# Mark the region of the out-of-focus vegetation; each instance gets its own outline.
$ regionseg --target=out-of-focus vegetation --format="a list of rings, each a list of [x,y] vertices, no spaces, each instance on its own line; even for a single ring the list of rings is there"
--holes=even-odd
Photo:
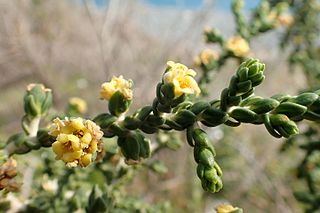
[[[113,75],[122,75],[134,82],[134,96],[130,111],[151,103],[155,95],[155,89],[162,76],[166,60],[179,61],[194,67],[198,74],[198,81],[203,93],[199,99],[209,101],[219,96],[240,63],[249,57],[255,57],[266,63],[266,81],[255,90],[259,95],[268,97],[280,92],[287,94],[298,94],[303,89],[314,91],[319,88],[319,1],[262,1],[252,12],[242,9],[241,1],[233,1],[231,12],[215,10],[214,3],[207,1],[203,8],[194,11],[180,8],[159,8],[146,5],[139,1],[109,0],[104,8],[98,8],[89,1],[2,1],[0,3],[0,72],[2,76],[0,80],[0,140],[3,147],[8,137],[21,130],[20,125],[23,112],[23,96],[26,86],[31,82],[43,83],[53,91],[54,109],[49,110],[49,116],[41,121],[44,125],[56,116],[93,117],[107,110],[106,104],[98,98],[101,83],[110,80]],[[6,209],[11,201],[11,211],[34,212],[63,212],[82,211],[93,212],[100,208],[105,212],[213,212],[215,207],[222,203],[231,203],[242,208],[247,212],[314,212],[319,210],[319,127],[311,122],[298,126],[304,130],[300,136],[292,137],[287,141],[270,136],[264,127],[245,124],[235,128],[221,126],[205,129],[217,152],[215,159],[223,170],[223,189],[215,194],[203,192],[196,176],[195,167],[192,151],[187,145],[185,135],[161,131],[151,137],[153,157],[136,166],[126,166],[119,152],[116,138],[103,139],[106,156],[100,156],[103,161],[85,168],[67,169],[64,164],[55,160],[51,149],[40,149],[21,156],[14,155],[18,166],[15,173],[15,162],[11,161],[3,166],[6,178],[14,178],[14,182],[10,182],[10,192],[20,188],[20,192],[1,193],[1,211]],[[284,14],[293,17],[293,23],[286,22]],[[24,118],[27,128],[31,126],[31,118]],[[240,39],[240,52],[234,46]],[[81,97],[86,103],[76,98],[69,101],[70,97]],[[121,147],[125,157],[130,158],[129,154]],[[231,207],[228,212],[241,210]],[[42,142],[52,140],[41,137]],[[201,31],[205,28],[203,40]],[[299,148],[293,144],[302,143]],[[280,154],[280,148],[287,151]],[[222,207],[216,211],[224,212]]]

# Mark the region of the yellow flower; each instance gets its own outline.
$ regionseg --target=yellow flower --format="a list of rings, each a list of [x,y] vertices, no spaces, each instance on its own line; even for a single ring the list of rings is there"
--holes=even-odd
[[[218,53],[210,49],[206,49],[202,51],[199,55],[199,56],[196,57],[194,63],[196,64],[194,65],[200,66],[202,64],[206,65],[210,63],[210,62],[218,59],[219,57]]]
[[[132,84],[132,82],[133,81],[124,79],[122,75],[121,75],[118,77],[113,76],[111,81],[110,82],[106,82],[102,84],[100,94],[102,99],[109,100],[115,92],[120,91],[127,100],[131,100],[133,96],[132,89],[131,90]]]
[[[75,167],[78,165],[85,167],[91,163],[92,159],[96,152],[100,152],[100,148],[101,140],[103,133],[100,129],[100,127],[93,122],[89,120],[85,120],[82,118],[65,118],[65,120],[61,120],[57,118],[53,120],[53,122],[49,134],[56,137],[56,141],[52,144],[52,148],[56,155],[56,159],[60,159],[64,161],[68,167]]]
[[[289,26],[293,24],[294,23],[294,19],[291,15],[287,14],[283,14],[277,17],[279,18],[277,19],[278,23],[282,26]]]
[[[229,51],[233,52],[234,55],[239,57],[243,57],[247,55],[249,55],[248,54],[250,50],[249,43],[248,45],[247,41],[240,36],[233,36],[235,37],[231,37],[226,43],[226,47]]]
[[[184,65],[179,63],[176,63],[172,61],[168,61],[167,64],[167,71],[164,75],[163,77],[164,83],[172,83],[174,86],[174,91],[175,97],[179,97],[183,94],[194,94],[198,95],[201,92],[199,87],[197,83],[194,78],[196,74],[195,70],[190,69]]]
[[[73,97],[69,99],[69,104],[73,107],[74,107],[81,113],[85,113],[87,110],[87,105],[86,101],[80,98],[76,97]]]
[[[238,207],[233,207],[232,205],[226,204],[223,204],[219,205],[216,209],[217,213],[229,213],[235,211],[239,209]]]

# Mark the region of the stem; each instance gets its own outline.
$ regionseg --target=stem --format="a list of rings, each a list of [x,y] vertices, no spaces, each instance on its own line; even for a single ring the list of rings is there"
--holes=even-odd
[[[38,131],[41,118],[41,116],[36,116],[38,117],[33,118],[30,123],[29,128],[29,137],[36,137],[37,135],[37,133]]]

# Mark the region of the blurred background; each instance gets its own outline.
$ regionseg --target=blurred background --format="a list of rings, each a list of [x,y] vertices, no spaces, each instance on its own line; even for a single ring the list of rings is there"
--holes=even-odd
[[[204,48],[215,48],[215,45],[205,45],[203,37],[203,29],[207,26],[216,28],[226,35],[231,35],[235,32],[233,18],[229,8],[231,1],[195,0],[103,0],[91,1],[69,0],[0,0],[0,137],[4,138],[20,130],[20,119],[23,114],[22,99],[26,85],[33,82],[42,83],[53,90],[55,110],[63,110],[69,98],[74,96],[84,98],[89,104],[88,118],[106,110],[106,104],[99,99],[100,84],[108,80],[114,75],[132,79],[134,83],[134,94],[133,109],[150,103],[155,95],[155,86],[160,79],[168,60],[178,61],[192,67],[194,58]],[[300,212],[292,193],[291,174],[296,163],[292,158],[299,158],[293,150],[289,157],[277,154],[283,140],[274,138],[267,133],[263,126],[254,127],[246,125],[236,128],[217,128],[210,130],[218,155],[218,161],[224,170],[224,188],[221,193],[205,196],[206,200],[200,199],[201,187],[196,177],[191,149],[185,145],[177,152],[167,151],[161,152],[157,158],[164,160],[169,169],[166,175],[158,177],[148,173],[142,181],[138,177],[131,186],[133,193],[141,193],[150,203],[169,199],[177,209],[192,209],[202,209],[206,212],[218,203],[229,202],[251,212]],[[301,72],[289,72],[286,62],[286,54],[278,49],[278,40],[281,30],[259,36],[251,43],[253,55],[266,64],[266,81],[257,90],[257,95],[268,96],[281,92],[293,95],[307,84]],[[216,76],[209,89],[210,93],[208,100],[219,95],[221,91],[227,84],[237,65],[231,59]],[[246,0],[246,12],[259,3],[257,0]]]

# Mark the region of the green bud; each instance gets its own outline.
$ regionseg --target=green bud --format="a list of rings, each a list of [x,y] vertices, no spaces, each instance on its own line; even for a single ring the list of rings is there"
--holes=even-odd
[[[263,98],[259,96],[251,96],[241,101],[240,106],[243,107],[253,105],[255,103],[260,100],[263,100]]]
[[[309,107],[308,106],[313,104],[319,97],[317,94],[313,93],[303,93],[298,96],[292,99],[290,99],[290,101],[301,105],[305,106]]]
[[[138,140],[140,140],[141,139],[134,134],[135,135],[131,135],[133,134],[126,136],[124,140],[120,140],[121,142],[118,141],[121,148],[121,151],[124,156],[126,159],[126,163],[129,164],[135,164],[139,162],[140,144]]]
[[[178,111],[175,115],[173,119],[174,121],[180,125],[185,128],[189,126],[194,124],[196,121],[196,115],[190,111],[188,110],[183,109],[183,110]]]
[[[120,116],[120,115],[128,110],[131,104],[131,100],[128,100],[120,91],[116,91],[111,97],[109,101],[108,107],[111,114],[115,116]]]
[[[102,128],[106,128],[108,127],[117,120],[117,117],[116,117],[112,115],[107,113],[102,113],[104,114],[101,114],[97,116],[93,119],[94,122]]]
[[[148,124],[152,126],[153,127],[157,127],[163,124],[164,124],[165,120],[164,118],[153,115],[149,115],[146,120]]]
[[[205,166],[202,164],[198,164],[197,169],[197,176],[201,179],[203,179],[205,170]]]
[[[98,212],[96,213],[108,212],[108,208],[112,207],[111,206],[111,198],[109,198],[105,195],[102,192],[97,185],[95,185],[92,190],[89,196],[89,199],[88,204],[86,208],[86,212]]]
[[[249,77],[249,78],[251,81],[253,86],[257,86],[258,85],[263,81],[265,77],[263,73],[264,72],[259,71],[259,72]]]
[[[172,120],[168,119],[166,119],[165,124],[167,124],[170,128],[180,131],[184,130],[185,128],[176,122]]]
[[[198,101],[200,102],[197,102],[191,106],[189,110],[195,114],[196,115],[197,115],[206,109],[210,107],[210,104],[208,102],[202,101]]]
[[[259,117],[256,113],[246,108],[238,107],[233,107],[229,113],[229,116],[235,119],[240,122],[249,123],[254,123]]]
[[[274,111],[274,112],[280,114],[284,114],[288,116],[289,117],[296,117],[301,116],[307,111],[307,107],[294,103],[288,102],[282,102]]]
[[[140,120],[134,117],[130,116],[129,116],[125,118],[123,122],[124,127],[130,130],[134,130],[138,128],[140,126],[141,122]]]
[[[308,110],[303,116],[304,119],[312,121],[316,121],[319,122],[320,120],[320,114],[313,112]]]
[[[227,102],[229,106],[238,106],[240,103],[242,99],[242,96],[230,96],[227,98]]]
[[[213,167],[214,165],[214,158],[213,154],[209,149],[203,148],[201,150],[200,148],[198,155],[196,156],[198,159],[199,160],[199,164],[202,164],[209,167]]]
[[[276,114],[274,115],[270,115],[270,122],[272,127],[275,128],[280,135],[287,138],[291,136],[299,133],[299,130],[295,122],[291,121],[286,115],[280,114]]]
[[[138,141],[140,142],[140,152],[139,154],[140,158],[146,158],[150,157],[151,150],[150,147],[150,143],[151,145],[150,139],[147,138],[140,134],[143,139],[143,140]]]
[[[237,71],[237,75],[240,82],[246,81],[248,79],[249,75],[249,72],[248,74],[249,68],[247,67],[243,67]]]
[[[278,94],[273,96],[270,98],[277,100],[277,101],[282,102],[286,101],[290,99],[290,96],[286,94]]]
[[[171,108],[173,108],[177,106],[185,101],[187,96],[185,95],[187,94],[182,94],[182,95],[172,100],[171,100],[170,104]]]
[[[32,150],[31,149],[27,144],[26,142],[29,138],[27,137],[25,133],[21,133],[13,135],[8,139],[7,143],[6,148],[6,149],[9,154],[9,155],[16,154],[23,154],[27,153]]]
[[[145,123],[143,123],[139,128],[144,132],[148,134],[152,134],[158,131],[158,128],[156,127],[150,126],[149,124]]]
[[[150,106],[146,106],[139,110],[137,117],[139,120],[144,121],[147,117],[152,111],[152,107]]]
[[[43,115],[45,115],[48,111],[52,104],[52,94],[51,89],[45,88],[44,85],[40,84],[31,84],[29,85],[28,85],[26,93],[24,97],[24,108],[25,112],[29,118],[37,117]]]
[[[207,126],[212,127],[220,125],[224,123],[228,120],[228,116],[227,113],[221,110],[211,107],[201,113],[201,123],[202,123]]]
[[[248,81],[241,82],[237,84],[237,94],[242,94],[247,92],[252,88],[252,84],[250,80],[246,80]]]
[[[174,85],[171,83],[166,83],[161,86],[161,91],[165,98],[169,100],[175,99],[173,98],[175,97],[174,90]]]
[[[263,114],[268,112],[276,108],[280,103],[276,100],[271,98],[267,98],[265,99],[261,99],[257,100],[250,104],[249,109],[258,114]]]
[[[206,132],[203,130],[198,128],[193,130],[193,138],[195,142],[195,146],[203,149],[204,148],[209,149],[214,157],[216,155],[215,152],[215,151]]]
[[[132,132],[126,136],[124,137],[119,137],[118,140],[118,145],[120,146],[122,154],[124,155],[126,163],[130,165],[132,164],[136,164],[140,162],[142,158],[146,158],[150,156],[150,140],[146,138],[140,133],[136,131],[137,132]]]
[[[52,143],[56,142],[55,141],[55,137],[52,136],[48,134],[48,129],[39,129],[37,133],[37,139],[39,144],[43,147],[51,147]]]

